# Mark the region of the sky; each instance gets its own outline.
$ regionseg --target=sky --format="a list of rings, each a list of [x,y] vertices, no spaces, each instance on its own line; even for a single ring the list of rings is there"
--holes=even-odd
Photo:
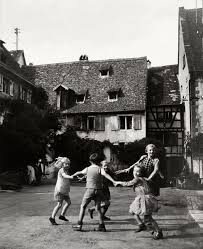
[[[42,64],[57,63],[78,61],[81,54],[86,54],[90,60],[100,60],[124,58],[134,58],[146,56],[151,62],[153,66],[160,66],[173,64],[177,64],[178,46],[178,7],[183,6],[187,9],[189,8],[202,7],[202,0],[0,0],[0,39],[5,42],[5,47],[9,50],[16,50],[16,37],[14,31],[16,27],[20,29],[18,45],[18,49],[24,50],[26,60],[27,64],[32,63],[35,65]]]

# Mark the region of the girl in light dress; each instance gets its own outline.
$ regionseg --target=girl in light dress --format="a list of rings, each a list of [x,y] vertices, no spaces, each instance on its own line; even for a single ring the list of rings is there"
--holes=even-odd
[[[142,170],[143,177],[145,177],[148,182],[149,185],[152,193],[154,194],[152,195],[159,196],[160,194],[160,178],[164,178],[163,174],[161,173],[159,168],[160,166],[160,162],[158,158],[156,156],[156,146],[153,144],[148,144],[145,149],[146,155],[142,155],[139,160],[132,165],[128,168],[126,169],[117,171],[116,174],[124,173],[128,173],[130,170],[135,168],[135,166],[139,166]],[[134,171],[133,174],[134,176]]]
[[[61,162],[59,163],[58,161],[57,168],[59,169],[57,177],[57,181],[55,187],[54,194],[54,198],[57,202],[57,204],[54,208],[51,216],[49,219],[52,225],[58,225],[55,220],[55,217],[57,213],[62,206],[64,200],[66,202],[62,209],[61,216],[60,214],[59,219],[64,221],[68,221],[68,220],[65,216],[67,210],[71,204],[70,195],[69,197],[70,187],[70,179],[73,179],[73,176],[69,175],[70,165],[70,160],[66,157],[61,157],[59,161]]]
[[[129,208],[129,213],[133,215],[138,224],[138,228],[135,232],[139,232],[147,229],[147,226],[144,224],[148,224],[153,230],[152,235],[153,233],[153,238],[157,240],[163,238],[163,234],[156,221],[153,219],[152,214],[153,212],[157,212],[159,208],[158,207],[158,202],[154,195],[152,194],[148,183],[146,179],[142,177],[141,176],[141,168],[137,166],[134,166],[134,179],[130,181],[126,182],[119,183],[119,185],[125,186],[130,187],[128,186],[133,186],[134,191],[136,195],[136,196]],[[143,216],[143,219],[140,217]]]

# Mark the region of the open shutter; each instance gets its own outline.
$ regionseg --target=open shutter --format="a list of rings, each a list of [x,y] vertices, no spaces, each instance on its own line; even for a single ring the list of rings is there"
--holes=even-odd
[[[0,91],[3,91],[3,77],[0,73]]]
[[[95,130],[98,131],[104,131],[105,129],[105,120],[104,116],[98,115],[100,116],[96,116],[95,119]]]
[[[13,96],[14,94],[14,82],[12,81],[10,81],[10,95]]]
[[[81,128],[81,116],[76,115],[74,118],[74,125],[76,129],[80,130]]]
[[[138,114],[134,115],[134,129],[137,130],[141,130],[142,129],[142,125],[141,120],[142,116]]]
[[[86,131],[87,129],[87,116],[82,116],[82,128],[81,126],[82,130]]]
[[[114,131],[118,130],[119,129],[118,118],[117,116],[111,116],[111,120],[110,118],[111,122],[111,130]]]

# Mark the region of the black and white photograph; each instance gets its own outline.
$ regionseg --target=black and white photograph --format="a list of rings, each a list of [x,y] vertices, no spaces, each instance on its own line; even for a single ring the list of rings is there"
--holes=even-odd
[[[183,249],[203,249],[203,0],[8,0],[0,0],[0,249]]]

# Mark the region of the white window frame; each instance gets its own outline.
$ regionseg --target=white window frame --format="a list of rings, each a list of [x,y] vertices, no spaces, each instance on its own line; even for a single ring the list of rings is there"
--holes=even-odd
[[[91,131],[95,131],[95,116],[88,116],[87,119],[87,130],[90,130],[89,127],[89,118],[94,118],[93,125],[93,130],[92,128]]]
[[[129,130],[133,130],[134,124],[133,115],[131,114],[126,114],[128,115],[125,114],[123,115],[118,115],[119,121],[119,130]],[[120,118],[121,117],[125,117],[125,128],[123,129],[121,129]],[[127,117],[131,117],[132,123],[131,124],[131,128],[129,129],[127,127]]]
[[[114,92],[116,91],[112,92],[108,92],[108,101],[110,102],[114,102],[118,100],[118,92]],[[116,94],[116,98],[112,99],[111,100],[110,95],[111,93],[115,93]]]
[[[100,78],[108,78],[110,74],[109,69],[104,70],[106,69],[102,70],[100,70]],[[107,74],[106,75],[102,75],[102,71],[107,71]]]
[[[76,97],[76,103],[81,104],[79,103],[84,103],[86,99],[86,95],[84,94],[77,94]],[[83,95],[83,101],[78,101],[77,98],[78,95]]]

